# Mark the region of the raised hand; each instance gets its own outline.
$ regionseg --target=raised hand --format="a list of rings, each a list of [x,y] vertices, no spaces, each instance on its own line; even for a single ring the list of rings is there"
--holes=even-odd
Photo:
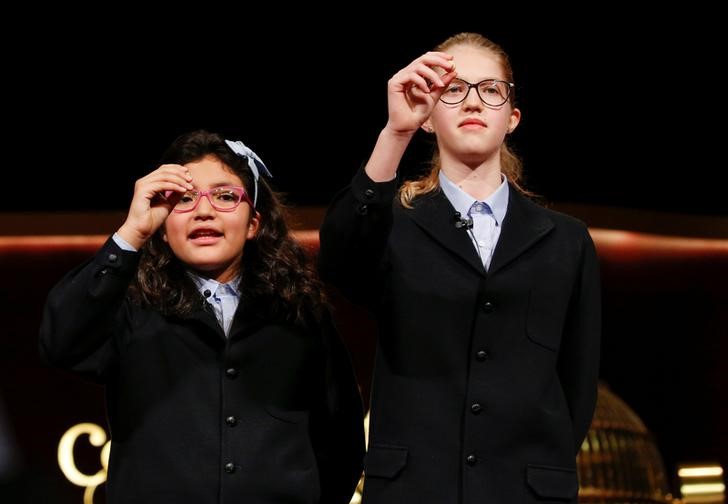
[[[402,134],[413,134],[429,117],[438,100],[445,88],[456,75],[451,55],[441,52],[428,52],[415,60],[395,74],[388,82],[388,106],[389,118],[387,126],[393,133]]]
[[[192,178],[187,168],[181,165],[173,164],[165,164],[136,181],[132,200],[126,220],[118,231],[119,235],[131,245],[138,249],[150,238],[163,223],[181,197],[185,192],[194,188],[191,182]]]

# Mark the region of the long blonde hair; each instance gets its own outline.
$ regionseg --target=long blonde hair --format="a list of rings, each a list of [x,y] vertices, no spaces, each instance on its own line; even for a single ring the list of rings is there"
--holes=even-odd
[[[508,56],[501,46],[481,35],[476,33],[463,32],[450,37],[435,48],[436,51],[446,51],[454,46],[467,45],[485,49],[491,52],[503,69],[506,81],[513,82],[513,71]],[[399,190],[399,200],[404,207],[411,208],[412,201],[418,196],[429,193],[439,188],[439,172],[441,167],[439,154],[436,144],[430,164],[431,168],[428,174],[418,179],[405,182]],[[521,192],[528,195],[532,194],[519,185],[522,178],[522,162],[508,146],[506,142],[502,142],[500,149],[501,163],[502,170],[510,183]],[[513,106],[515,102],[515,89],[509,97],[509,101]]]

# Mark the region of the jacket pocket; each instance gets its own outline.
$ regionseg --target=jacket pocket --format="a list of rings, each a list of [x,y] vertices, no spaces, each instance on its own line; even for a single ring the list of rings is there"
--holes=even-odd
[[[365,460],[365,473],[368,478],[379,478],[394,479],[405,467],[407,463],[408,453],[408,448],[400,446],[372,444],[369,448]]]
[[[574,499],[577,495],[578,491],[578,483],[575,469],[551,466],[535,465],[528,464],[526,474],[526,481],[528,486],[538,497],[542,498],[559,499],[567,501]]]
[[[296,424],[302,422],[307,418],[308,412],[307,410],[287,410],[272,404],[265,404],[264,408],[269,415],[283,422]]]
[[[526,322],[526,334],[531,341],[543,347],[553,351],[558,351],[561,341],[566,313],[566,307],[559,301],[559,297],[555,295],[540,291],[536,289],[532,289],[529,294]]]

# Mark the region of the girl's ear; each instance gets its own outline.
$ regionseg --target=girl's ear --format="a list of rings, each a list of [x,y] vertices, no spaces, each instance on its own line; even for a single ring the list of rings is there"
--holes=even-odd
[[[256,236],[260,226],[260,213],[256,211],[251,217],[248,224],[247,239],[252,239]]]
[[[519,124],[521,116],[521,111],[517,108],[513,108],[510,115],[508,129],[507,131],[509,134],[513,132]]]

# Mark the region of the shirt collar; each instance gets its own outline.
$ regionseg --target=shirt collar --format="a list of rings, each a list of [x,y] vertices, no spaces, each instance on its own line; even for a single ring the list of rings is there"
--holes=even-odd
[[[241,279],[239,275],[229,282],[223,284],[215,280],[203,277],[196,274],[191,271],[187,270],[187,274],[195,284],[201,294],[205,297],[204,292],[208,289],[213,295],[221,285],[227,285],[231,287],[235,294],[239,297],[239,286]]]
[[[477,200],[464,191],[453,182],[440,169],[439,176],[440,186],[448,199],[456,210],[463,216],[467,215],[471,207]],[[487,198],[482,202],[487,204],[491,210],[497,225],[501,225],[506,214],[509,196],[509,186],[505,177],[501,173],[501,185]]]

